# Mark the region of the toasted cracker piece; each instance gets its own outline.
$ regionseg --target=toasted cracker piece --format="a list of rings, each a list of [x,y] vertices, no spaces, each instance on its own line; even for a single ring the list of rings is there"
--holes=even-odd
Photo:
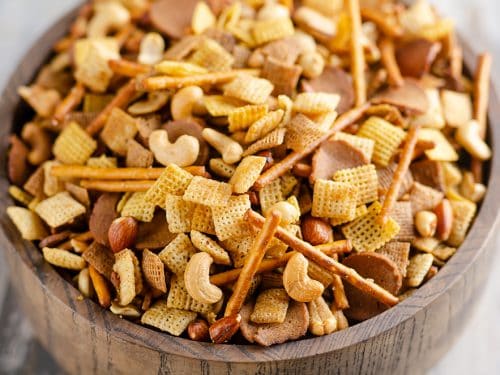
[[[419,130],[419,135],[418,137],[419,141],[429,141],[434,142],[435,146],[431,149],[424,151],[427,158],[431,160],[442,161],[446,161],[451,162],[458,161],[459,155],[450,143],[439,129],[423,128]]]
[[[287,126],[287,131],[285,137],[285,143],[288,148],[298,152],[302,152],[320,139],[325,135],[325,132],[321,130],[318,126],[303,114],[297,114]]]
[[[356,187],[358,191],[358,200],[356,204],[357,206],[373,202],[378,199],[378,178],[374,164],[368,164],[358,167],[338,170],[333,176],[333,181],[347,183]]]
[[[395,171],[397,168],[397,163],[390,163],[387,167],[381,168],[377,168],[377,172],[379,184],[379,189],[384,196],[388,191],[393,180]],[[397,195],[397,199],[399,199],[404,195],[412,188],[414,181],[411,172],[407,171],[403,177],[403,181],[400,187],[399,192]]]
[[[209,206],[201,205],[197,204],[193,211],[193,215],[191,219],[191,230],[198,231],[203,233],[215,235],[215,228],[211,209]]]
[[[183,198],[186,201],[201,204],[212,207],[219,207],[227,204],[231,196],[231,185],[206,178],[198,176],[195,176],[191,181],[184,193]]]
[[[415,182],[412,187],[410,191],[410,201],[412,205],[412,209],[413,215],[420,211],[424,210],[428,210],[432,211],[439,203],[444,197],[444,194],[430,187],[428,187],[417,182]]]
[[[22,238],[26,240],[40,240],[46,237],[48,233],[40,217],[33,212],[25,208],[12,206],[6,209],[7,214],[21,234]]]
[[[134,139],[134,138],[138,131],[136,121],[130,116],[122,110],[118,108],[114,108],[111,112],[101,133],[101,138],[111,150],[121,156],[126,156],[127,152],[127,144],[128,140]]]
[[[332,178],[337,171],[345,169],[358,167],[369,163],[369,159],[357,148],[353,146],[348,142],[341,140],[332,140],[330,139],[323,143],[318,149],[314,155],[312,161],[312,169],[310,179],[313,182],[318,179],[322,179],[327,180]]]
[[[142,261],[142,270],[144,274],[144,278],[150,286],[165,293],[167,292],[167,287],[165,278],[165,274],[164,265],[159,256],[149,250],[145,249],[143,252]]]
[[[162,331],[167,332],[175,336],[180,336],[186,329],[190,323],[196,319],[197,315],[195,312],[188,311],[167,307],[167,301],[158,301],[152,306],[141,316],[141,324],[149,325],[159,329]]]
[[[278,128],[268,134],[264,137],[258,140],[252,144],[244,151],[243,155],[244,157],[258,153],[259,151],[268,150],[275,147],[279,146],[283,144],[285,139],[286,129],[284,128]]]
[[[166,198],[166,202],[165,206],[166,212],[166,218],[169,225],[169,231],[172,233],[182,233],[189,232],[191,229],[193,212],[194,212],[195,204],[189,201],[185,201],[182,197],[174,195],[168,194]]]
[[[127,201],[121,211],[121,217],[130,216],[140,221],[145,222],[151,222],[153,218],[155,209],[155,205],[147,201],[146,200],[146,192],[134,192]]]
[[[239,237],[246,234],[248,230],[243,220],[243,217],[245,213],[251,206],[248,194],[237,196],[231,196],[226,206],[216,207],[212,207],[212,214],[216,233],[219,240],[222,241],[226,240],[232,237]]]
[[[402,276],[396,264],[386,256],[378,253],[365,253],[354,254],[344,259],[343,264],[356,270],[361,276],[371,279],[376,283],[392,294],[397,294],[401,288],[402,284]],[[345,312],[346,316],[352,319],[359,320],[366,320],[386,310],[388,307],[374,299],[372,296],[352,287],[352,286],[346,283],[345,288],[346,294],[349,301],[349,307]]]
[[[86,212],[85,207],[75,200],[66,192],[62,192],[40,202],[36,207],[35,212],[51,227],[55,228],[70,222]]]
[[[46,247],[42,249],[44,259],[49,263],[58,267],[73,270],[81,270],[85,268],[87,264],[85,260],[81,256],[71,253],[66,250],[55,248],[50,248]]]
[[[410,168],[414,179],[417,182],[431,187],[439,191],[445,191],[444,176],[443,167],[442,163],[432,160],[424,160],[419,162],[413,163]]]
[[[463,242],[465,238],[467,232],[474,218],[477,208],[476,204],[466,200],[460,201],[451,200],[450,202],[453,210],[453,223],[451,233],[446,243],[456,247],[460,246]]]
[[[389,216],[399,224],[400,230],[398,234],[394,238],[395,241],[401,241],[410,242],[414,239],[416,235],[413,217],[414,219],[411,202],[405,201],[397,201],[393,206],[393,207],[389,213]]]
[[[269,323],[283,323],[285,319],[289,303],[289,298],[285,290],[285,289],[280,288],[278,289],[268,289],[260,293],[257,297],[253,312],[250,316],[250,320],[254,323],[262,324]]]
[[[189,59],[190,62],[214,72],[229,71],[234,63],[234,57],[217,42],[214,40],[206,38],[202,43],[195,51]]]
[[[259,104],[257,105],[248,105],[233,109],[232,111],[228,113],[228,118],[229,126],[228,128],[230,132],[235,132],[239,130],[243,130],[248,128],[252,124],[258,120],[262,117],[267,114],[268,110],[268,104]]]
[[[417,81],[406,79],[403,85],[399,87],[390,88],[376,95],[371,101],[374,104],[388,104],[396,107],[402,111],[406,111],[410,114],[415,115],[426,113],[429,107],[429,103],[424,90]]]
[[[213,117],[228,116],[246,104],[238,99],[226,97],[222,95],[207,95],[203,97],[203,102],[209,114]]]
[[[346,238],[352,242],[353,248],[360,252],[373,252],[394,238],[398,233],[400,229],[399,224],[392,219],[389,219],[385,224],[379,224],[377,219],[381,209],[381,206],[379,202],[374,202],[369,208],[367,214],[348,224],[343,227],[342,230]]]
[[[280,109],[270,112],[265,115],[252,124],[249,128],[245,136],[244,140],[246,144],[256,141],[265,136],[277,128],[280,124],[282,120],[284,115],[284,111]]]
[[[409,263],[410,243],[406,242],[393,241],[386,244],[375,252],[384,255],[393,261],[397,265],[400,272],[403,277],[406,277],[407,267]]]
[[[152,152],[145,148],[139,143],[133,139],[129,139],[127,143],[126,164],[127,167],[131,167],[146,168],[152,167],[154,160],[154,156]]]
[[[257,45],[261,45],[277,40],[287,37],[292,36],[294,32],[294,26],[292,22],[287,16],[283,18],[272,19],[266,20],[261,20],[254,22],[252,30],[253,39]]]
[[[216,241],[200,232],[196,231],[191,231],[190,234],[191,240],[194,246],[201,251],[208,253],[213,259],[214,263],[219,264],[228,265],[232,264],[229,255],[224,248],[219,245]]]
[[[171,308],[175,308],[197,312],[203,314],[209,313],[214,311],[215,305],[211,304],[204,303],[197,301],[190,296],[185,287],[184,279],[181,275],[177,275],[172,277],[171,281],[170,290],[167,299],[167,306]]]
[[[190,258],[196,251],[191,242],[188,236],[183,233],[179,233],[159,254],[159,256],[162,261],[174,274],[178,275],[182,275]]]
[[[134,261],[135,256],[131,250],[126,249],[115,254],[115,263],[113,266],[113,271],[117,273],[119,277],[119,285],[117,289],[120,305],[125,306],[132,302],[138,292],[136,289],[136,275]]]
[[[323,180],[320,179],[315,182],[314,188],[312,208],[312,215],[316,217],[347,219],[354,217],[356,208],[356,203],[358,200],[358,188],[348,183]]]
[[[146,193],[145,200],[160,207],[164,207],[167,194],[170,194],[182,196],[190,183],[193,177],[190,173],[174,164],[170,164],[165,169],[161,175]]]
[[[319,297],[319,298],[308,303],[308,308],[310,319],[309,326],[309,330],[312,334],[316,336],[320,336],[327,335],[333,332],[337,329],[337,320],[327,304],[323,297]]]
[[[431,88],[425,90],[426,95],[429,103],[429,107],[426,113],[421,115],[412,117],[410,120],[413,125],[420,125],[424,127],[434,128],[441,129],[445,127],[445,119],[444,119],[440,96],[438,89]]]
[[[347,133],[343,132],[338,132],[334,134],[333,139],[338,140],[344,141],[348,143],[361,152],[362,152],[365,157],[368,161],[372,161],[373,150],[374,152],[375,141],[371,139],[361,137]]]
[[[407,134],[403,130],[378,117],[370,117],[362,126],[357,134],[358,136],[374,140],[375,142],[374,150],[372,160],[377,164],[383,167],[387,166],[396,152],[399,146]]]
[[[282,201],[284,199],[281,187],[281,183],[280,179],[278,179],[267,185],[259,191],[259,200],[261,207],[262,212],[265,213],[276,203]]]
[[[162,211],[156,211],[151,222],[139,222],[139,226],[137,238],[134,246],[138,249],[156,249],[163,248],[169,244],[176,236],[176,234],[172,233],[168,230],[168,224],[166,220],[165,213]]]
[[[108,231],[113,221],[118,215],[116,208],[118,202],[120,198],[120,194],[104,193],[99,197],[95,203],[90,216],[88,226],[89,224],[89,229],[92,234],[94,239],[99,243],[106,246],[109,246]]]
[[[236,167],[232,165],[227,163],[221,158],[214,158],[210,159],[209,164],[211,171],[215,173],[217,175],[224,178],[231,178],[235,172],[236,171]]]
[[[76,164],[83,165],[97,148],[97,142],[90,136],[75,122],[71,122],[63,130],[55,141],[52,151],[57,160],[58,160],[65,164]]]
[[[310,115],[321,114],[326,112],[330,112],[335,111],[338,105],[340,100],[340,96],[336,94],[324,93],[306,93],[308,92],[298,94],[294,101],[293,108],[294,111]]]
[[[433,255],[429,254],[417,254],[410,259],[410,262],[407,268],[406,285],[410,287],[416,287],[420,286],[428,272],[432,266],[434,260]]]
[[[268,56],[264,62],[261,75],[264,78],[269,80],[274,86],[273,95],[277,96],[283,94],[289,96],[293,96],[295,92],[299,79],[302,73],[302,67],[295,65],[290,65],[272,57]]]
[[[109,248],[98,243],[95,241],[83,252],[82,256],[85,260],[101,274],[109,280],[111,279],[111,274],[113,270],[113,265],[115,261],[115,257]]]
[[[259,176],[266,163],[266,158],[258,156],[246,156],[240,163],[237,167],[229,182],[232,186],[233,192],[237,194],[242,194],[247,192],[252,186]]]
[[[264,104],[272,92],[275,87],[268,80],[254,77],[246,74],[239,75],[231,82],[224,87],[224,95],[242,100],[252,104]]]

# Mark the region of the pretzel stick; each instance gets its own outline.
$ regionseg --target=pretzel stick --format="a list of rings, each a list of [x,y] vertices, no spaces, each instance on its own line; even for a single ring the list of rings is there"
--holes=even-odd
[[[361,44],[362,37],[361,16],[360,11],[359,0],[348,0],[348,11],[351,24],[351,38],[350,42],[351,60],[351,73],[353,78],[355,95],[355,102],[356,106],[360,106],[366,102],[366,91],[365,68],[365,59],[362,42]]]
[[[386,37],[383,37],[380,43],[381,57],[382,62],[386,69],[388,74],[388,80],[390,85],[399,87],[404,84],[404,80],[401,73],[395,57],[395,49],[393,40]]]
[[[115,107],[122,108],[126,106],[136,93],[136,84],[135,79],[131,79],[128,83],[121,88],[116,95],[111,101],[99,114],[89,125],[86,130],[90,135],[94,135],[98,133],[104,126],[107,119],[111,112]]]
[[[57,105],[53,118],[53,123],[55,124],[62,123],[68,113],[69,113],[79,105],[83,99],[85,94],[85,86],[81,83],[77,83],[70,91],[66,97]]]
[[[148,66],[131,61],[121,59],[117,60],[109,60],[108,65],[113,72],[117,74],[133,78],[137,76],[137,75],[149,73],[152,70]]]
[[[335,134],[337,132],[342,130],[361,118],[366,110],[369,108],[369,104],[366,103],[359,107],[352,109],[338,117],[331,129],[320,138],[315,141],[310,143],[305,149],[300,152],[293,152],[267,170],[258,178],[253,187],[258,191],[293,168],[296,163],[310,154],[325,141]]]
[[[315,248],[323,252],[327,255],[350,252],[352,248],[350,241],[346,240],[337,241],[321,245],[315,246]],[[256,272],[258,274],[274,270],[285,265],[288,261],[297,251],[293,251],[285,254],[280,259],[264,259],[261,263]],[[231,283],[237,279],[241,272],[242,268],[232,269],[232,270],[213,275],[210,278],[211,283],[219,286]]]
[[[399,25],[395,23],[389,21],[391,20],[388,15],[381,12],[376,9],[369,7],[361,7],[361,15],[363,19],[373,22],[383,33],[389,37],[394,38],[400,38],[403,34],[403,29]]]
[[[108,285],[104,278],[94,267],[90,265],[89,268],[89,274],[92,281],[93,286],[98,298],[99,303],[102,307],[107,308],[111,305],[111,297]]]
[[[394,173],[392,181],[383,203],[378,220],[380,223],[384,224],[388,221],[389,214],[395,203],[401,186],[404,180],[404,175],[408,170],[412,160],[417,142],[418,138],[418,133],[421,126],[419,125],[415,125],[410,128],[406,137],[406,141],[403,149],[396,169]]]
[[[141,82],[141,88],[147,91],[151,91],[176,88],[176,89],[193,85],[198,86],[209,85],[213,85],[230,81],[240,74],[248,74],[258,76],[261,71],[254,69],[241,69],[225,72],[217,72],[195,75],[184,77],[176,77],[164,76],[166,75],[144,78]]]
[[[293,166],[292,173],[296,176],[300,177],[309,178],[311,174],[312,170],[312,168],[309,164],[303,163],[298,163]]]
[[[462,48],[458,42],[457,38],[455,33],[450,33],[447,38],[448,44],[448,57],[450,61],[450,74],[453,79],[458,83],[461,79],[463,70],[463,52]]]
[[[349,308],[349,303],[347,297],[346,297],[343,283],[341,277],[337,275],[334,275],[332,285],[334,300],[335,307],[340,310],[343,310]]]
[[[224,315],[226,317],[238,314],[247,296],[252,280],[256,273],[262,261],[266,251],[278,228],[281,220],[281,214],[278,210],[273,210],[266,219],[262,218],[262,224],[261,229],[256,238],[246,257],[245,262],[238,277],[231,296],[228,301]]]
[[[84,188],[89,190],[93,190],[105,192],[143,192],[148,190],[155,182],[154,180],[129,180],[121,181],[99,180],[80,180],[80,186]]]
[[[165,168],[104,168],[75,165],[61,165],[59,166],[55,166],[51,168],[51,173],[54,177],[65,178],[89,179],[106,180],[157,180],[163,172]]]
[[[337,261],[318,250],[308,243],[292,235],[281,227],[278,227],[275,234],[276,237],[320,266],[331,272],[340,276],[355,287],[369,294],[379,301],[387,305],[392,306],[397,304],[399,300],[390,293],[373,282],[362,277],[353,269],[345,266]],[[252,210],[248,210],[245,215],[245,220],[250,224],[261,229],[264,224],[265,220],[261,215]]]

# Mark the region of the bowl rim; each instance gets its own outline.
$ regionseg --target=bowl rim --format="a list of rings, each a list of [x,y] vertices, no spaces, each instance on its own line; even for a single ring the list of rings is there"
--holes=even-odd
[[[21,59],[19,64],[11,74],[0,98],[0,118],[9,124],[0,128],[0,186],[1,234],[4,238],[5,250],[15,254],[24,264],[32,269],[43,289],[75,312],[78,317],[86,320],[89,325],[94,328],[133,344],[147,347],[152,350],[192,359],[221,362],[250,363],[293,360],[320,355],[359,344],[378,336],[386,334],[397,326],[413,318],[417,313],[431,304],[460,280],[462,275],[468,270],[484,250],[484,246],[493,234],[499,217],[500,202],[497,198],[500,184],[500,169],[500,153],[496,152],[500,138],[500,102],[494,86],[490,81],[490,104],[488,112],[489,124],[489,139],[493,153],[488,172],[487,193],[476,218],[464,242],[457,252],[438,274],[404,301],[392,308],[373,318],[338,332],[326,336],[303,339],[266,348],[255,345],[217,345],[197,342],[163,333],[120,318],[87,298],[83,302],[89,314],[83,317],[67,299],[76,300],[80,293],[62,278],[53,267],[46,263],[37,248],[29,241],[22,240],[15,227],[5,215],[5,208],[13,203],[6,193],[9,185],[6,173],[6,152],[8,148],[8,136],[12,131],[15,109],[21,100],[17,95],[17,86],[31,81],[48,54],[41,54],[36,51],[49,51],[54,42],[66,33],[70,23],[76,17],[78,6],[62,16],[44,32]],[[474,67],[474,54],[472,48],[460,37],[464,50],[465,67]],[[93,321],[87,317],[94,317]]]

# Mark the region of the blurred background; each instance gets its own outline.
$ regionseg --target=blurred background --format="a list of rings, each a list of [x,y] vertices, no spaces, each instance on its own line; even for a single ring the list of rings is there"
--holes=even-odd
[[[453,348],[428,374],[434,375],[455,374],[453,375],[470,374],[500,374],[500,271],[500,257],[497,255],[490,279],[479,302],[475,313],[461,338]],[[67,11],[82,1],[76,0],[0,0],[0,89],[4,86],[9,75],[21,57],[42,32]],[[62,374],[50,357],[33,339],[30,326],[19,310],[9,286],[7,271],[0,251],[0,374]],[[494,58],[493,76],[498,88],[500,81],[500,25],[498,18],[500,11],[500,0],[431,0],[442,13],[455,19],[459,31],[476,52],[487,50],[492,51]]]

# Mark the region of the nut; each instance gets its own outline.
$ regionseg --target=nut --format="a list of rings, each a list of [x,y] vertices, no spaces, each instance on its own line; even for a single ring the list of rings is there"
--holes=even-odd
[[[308,275],[308,261],[302,254],[298,253],[291,257],[287,264],[283,273],[283,285],[289,296],[293,299],[300,302],[310,302],[320,297],[324,290],[323,284],[318,281],[311,279]]]
[[[162,129],[153,131],[149,137],[149,146],[155,157],[158,162],[166,166],[170,164],[175,164],[180,167],[184,167],[192,165],[195,163],[198,157],[200,149],[200,145],[198,139],[189,135],[182,135],[174,143],[170,143],[167,130],[160,130]]]
[[[415,225],[417,230],[422,237],[426,238],[433,237],[436,232],[438,221],[437,215],[433,212],[423,210],[418,212],[415,217]]]
[[[109,228],[108,232],[108,236],[109,242],[111,249],[114,253],[117,253],[124,249],[131,247],[135,242],[138,232],[138,224],[136,220],[131,217],[122,217],[114,220]]]
[[[460,187],[460,192],[463,197],[477,203],[483,199],[486,192],[486,186],[480,183],[476,183],[473,174],[470,172],[465,172]]]
[[[21,135],[22,138],[26,143],[30,145],[30,151],[27,156],[28,160],[31,164],[36,166],[41,164],[49,159],[51,155],[51,140],[48,134],[39,126],[34,123],[30,122],[24,126]]]
[[[218,302],[223,296],[221,289],[210,283],[209,277],[210,267],[213,262],[212,258],[208,253],[200,252],[193,255],[187,265],[184,274],[185,287],[190,296],[197,301],[210,304]]]
[[[479,124],[476,120],[472,120],[458,128],[455,137],[458,143],[463,146],[466,151],[475,158],[481,160],[487,160],[491,158],[491,150],[485,141],[480,137],[479,130]]]
[[[147,99],[142,100],[134,103],[128,108],[128,112],[133,115],[143,115],[152,113],[157,111],[167,104],[169,98],[169,94],[167,92],[163,92],[154,92],[148,93]]]
[[[93,289],[90,278],[89,269],[90,268],[83,268],[78,275],[78,288],[84,297],[88,298],[92,295]]]
[[[323,297],[319,297],[319,298],[315,300],[308,303],[308,308],[310,319],[309,325],[309,329],[312,334],[316,336],[320,336],[327,335],[333,332],[337,329],[337,320],[327,304]]]
[[[87,33],[88,38],[105,37],[110,31],[117,30],[127,25],[130,21],[131,17],[129,11],[122,5],[118,2],[110,2],[101,2],[96,4],[94,8],[94,15],[88,24]]]
[[[126,305],[127,306],[122,306],[115,301],[114,300],[111,304],[110,310],[113,314],[132,318],[137,318],[141,316],[141,313],[137,307],[132,304]]]
[[[241,323],[241,317],[240,313],[235,315],[231,315],[220,319],[210,326],[209,331],[211,340],[215,343],[220,344],[224,343],[230,340],[234,334],[238,331]]]
[[[322,56],[318,52],[314,51],[315,52],[309,52],[301,55],[299,59],[299,64],[303,69],[303,75],[308,78],[312,79],[320,76],[323,72],[325,66],[325,62]]]
[[[288,202],[284,201],[281,201],[276,203],[269,208],[267,212],[272,212],[270,211],[276,210],[280,212],[281,216],[281,220],[280,225],[287,225],[295,223],[299,220],[300,216],[300,211],[294,206]]]
[[[206,321],[201,319],[197,319],[189,324],[187,330],[189,338],[194,341],[208,341],[210,338],[209,330],[209,326],[207,322]]]
[[[25,144],[16,136],[12,135],[10,138],[10,148],[8,156],[8,173],[9,179],[13,184],[17,185],[21,185],[25,182],[27,175],[28,171],[27,158],[29,151]]]
[[[150,32],[145,35],[140,44],[140,50],[138,58],[138,62],[142,64],[151,65],[158,63],[162,60],[165,48],[165,44],[164,40],[161,35],[155,32]]]
[[[172,98],[171,107],[171,112],[173,120],[187,119],[193,117],[193,113],[195,109],[198,111],[204,96],[203,90],[197,86],[189,86],[179,90]]]
[[[302,222],[301,229],[304,240],[310,243],[314,246],[330,242],[334,240],[332,227],[326,222],[321,219],[308,216]]]
[[[202,133],[203,138],[213,147],[221,154],[224,161],[229,164],[233,164],[240,161],[243,153],[243,149],[240,144],[229,137],[210,128],[205,128]]]
[[[453,210],[449,200],[448,199],[444,199],[435,207],[434,212],[437,217],[437,223],[436,234],[438,239],[444,241],[448,240],[452,230],[454,216],[453,215]]]

